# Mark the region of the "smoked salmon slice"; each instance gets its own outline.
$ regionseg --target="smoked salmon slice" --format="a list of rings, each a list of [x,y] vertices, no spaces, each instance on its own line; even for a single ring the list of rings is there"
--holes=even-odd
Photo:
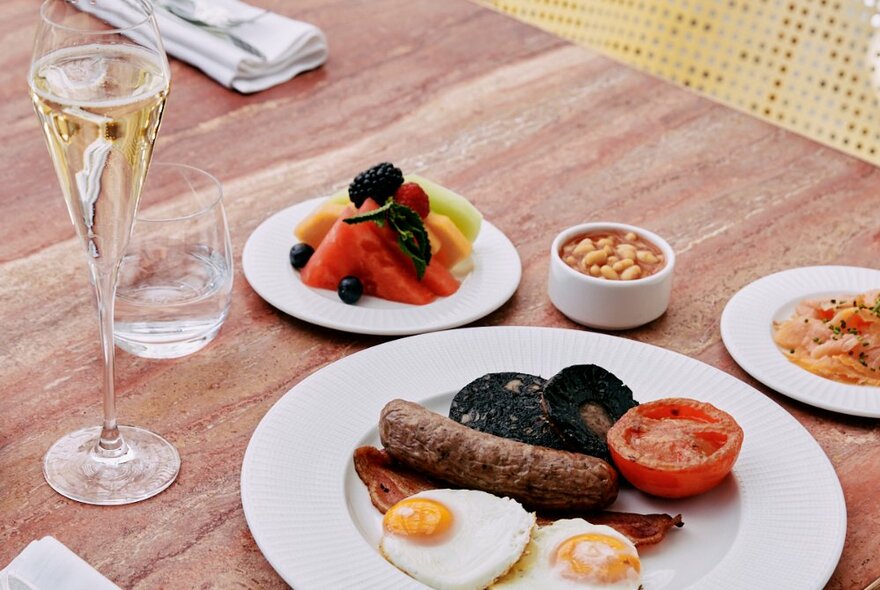
[[[851,384],[880,386],[880,289],[856,295],[843,295],[832,298],[805,300],[797,306],[792,317],[774,325],[774,339],[789,360],[813,373],[829,379]]]

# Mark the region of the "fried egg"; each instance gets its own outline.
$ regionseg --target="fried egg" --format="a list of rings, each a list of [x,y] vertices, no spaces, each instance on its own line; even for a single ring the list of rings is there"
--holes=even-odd
[[[640,587],[641,575],[641,565],[636,548],[627,538],[610,527],[602,525],[593,525],[582,519],[557,520],[551,525],[536,529],[522,559],[496,584],[492,586],[492,590],[636,590]]]
[[[384,557],[397,567],[419,581],[438,590],[482,590],[508,571],[521,557],[529,541],[535,522],[535,515],[528,512],[516,501],[475,490],[447,490],[441,489],[422,492],[400,501],[389,509],[384,516],[380,550]]]

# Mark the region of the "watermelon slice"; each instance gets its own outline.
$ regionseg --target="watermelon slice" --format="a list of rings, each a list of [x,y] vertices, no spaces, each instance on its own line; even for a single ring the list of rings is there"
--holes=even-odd
[[[460,283],[442,265],[433,261],[429,264],[421,281],[417,280],[414,263],[400,251],[393,231],[388,226],[381,228],[371,222],[352,224],[343,223],[343,219],[355,214],[353,208],[349,206],[334,224],[301,272],[301,279],[306,285],[335,291],[341,278],[351,275],[359,278],[364,286],[364,293],[398,302],[420,305],[432,302],[439,296],[449,296],[457,291]],[[379,206],[371,199],[367,199],[360,209],[361,213],[375,210]]]

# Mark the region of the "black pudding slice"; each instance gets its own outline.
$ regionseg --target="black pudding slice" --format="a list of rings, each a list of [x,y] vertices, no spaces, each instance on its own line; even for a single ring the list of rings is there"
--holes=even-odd
[[[473,429],[506,438],[530,444],[558,449],[566,449],[565,443],[553,429],[542,407],[541,394],[545,379],[533,375],[509,372],[487,374],[469,383],[454,396],[449,413],[450,418]]]
[[[543,389],[544,408],[553,424],[572,449],[610,462],[611,458],[606,441],[606,435],[611,426],[631,408],[638,405],[629,387],[612,373],[599,366],[589,364],[566,367],[547,381]]]

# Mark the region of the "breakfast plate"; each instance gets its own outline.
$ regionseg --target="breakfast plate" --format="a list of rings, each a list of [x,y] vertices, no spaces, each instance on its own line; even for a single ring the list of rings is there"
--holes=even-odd
[[[334,292],[305,286],[289,262],[288,251],[297,241],[293,234],[295,226],[313,211],[324,199],[319,198],[306,201],[281,211],[266,220],[252,233],[243,250],[242,263],[244,274],[250,285],[264,300],[285,313],[313,324],[353,333],[390,336],[409,335],[457,327],[474,321],[496,310],[510,298],[518,287],[521,276],[521,263],[516,248],[498,228],[484,220],[481,231],[473,245],[473,270],[464,277],[457,293],[425,305],[411,305],[365,296],[355,305],[344,304]]]
[[[861,293],[874,289],[880,289],[880,270],[842,266],[818,266],[791,269],[773,274],[754,281],[735,294],[725,306],[720,323],[722,339],[732,357],[745,371],[767,386],[789,397],[820,408],[857,416],[880,417],[880,387],[841,383],[811,373],[788,360],[773,339],[772,325],[774,321],[784,321],[791,316],[797,304],[805,299]]]
[[[384,589],[425,589],[384,560],[377,549],[382,520],[352,465],[352,452],[360,445],[378,445],[377,422],[381,408],[397,396],[445,414],[456,390],[486,372],[515,370],[548,377],[567,365],[588,362],[604,366],[630,386],[639,402],[677,395],[705,400],[732,414],[745,432],[744,444],[732,475],[711,492],[685,500],[661,500],[624,488],[611,510],[681,513],[686,526],[673,531],[657,546],[640,549],[645,590],[701,589],[734,590],[759,586],[779,590],[820,590],[828,580],[840,557],[846,530],[846,508],[838,477],[817,443],[795,419],[763,394],[720,370],[674,352],[638,342],[600,334],[562,329],[522,327],[489,327],[443,331],[389,342],[348,356],[310,375],[281,398],[260,422],[248,446],[242,466],[241,491],[245,517],[260,550],[284,580],[298,590],[337,588]]]

